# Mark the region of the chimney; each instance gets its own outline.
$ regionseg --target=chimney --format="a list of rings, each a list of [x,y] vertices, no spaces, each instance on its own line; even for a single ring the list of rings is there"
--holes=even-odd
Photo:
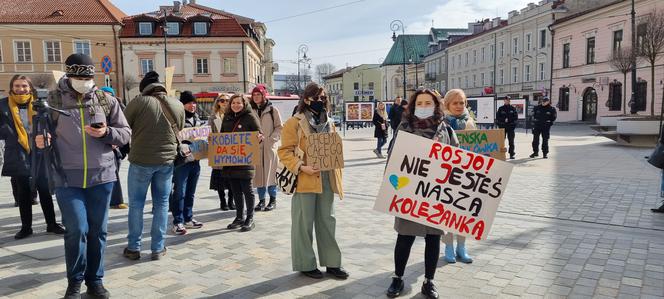
[[[499,26],[501,22],[501,18],[499,17],[497,17],[493,19],[492,22],[493,24],[492,25],[493,27],[497,27]]]
[[[183,0],[183,4],[182,2],[183,6],[186,6],[188,4],[187,0]]]
[[[179,12],[181,7],[181,5],[180,1],[173,1],[173,11],[175,12]]]
[[[508,18],[513,18],[515,16],[519,15],[519,12],[515,10],[513,10],[508,13]]]
[[[528,3],[528,8],[532,10],[533,9],[537,7],[537,5],[533,3]]]
[[[196,4],[196,0],[190,0],[190,4]]]

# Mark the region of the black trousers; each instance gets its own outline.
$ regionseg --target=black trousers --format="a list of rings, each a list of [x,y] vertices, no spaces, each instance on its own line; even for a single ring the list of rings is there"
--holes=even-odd
[[[122,189],[119,173],[121,162],[116,157],[116,172],[117,180],[114,184],[113,188],[110,202],[110,206],[115,206],[124,203]]]
[[[505,137],[507,138],[509,147],[508,153],[509,151],[510,156],[514,156],[515,154],[515,147],[514,143],[515,135],[515,128],[511,127],[506,127],[504,128],[505,132]]]
[[[16,196],[18,199],[20,216],[22,225],[22,229],[26,230],[32,228],[32,203],[33,197],[30,188],[30,176],[18,176],[12,178],[16,183]],[[36,188],[40,198],[40,204],[44,215],[45,221],[48,226],[56,224],[53,202],[53,199],[50,193],[48,185],[48,181],[46,177],[42,175],[37,180]]]
[[[539,153],[540,134],[542,138],[542,153],[545,155],[549,153],[549,148],[548,143],[550,136],[550,126],[546,125],[542,126],[536,125],[533,129],[533,143],[532,141],[533,153]]]
[[[229,179],[231,190],[236,207],[236,219],[243,219],[244,208],[246,202],[247,218],[253,218],[255,201],[255,195],[253,189],[252,183],[252,179]]]
[[[15,202],[18,203],[19,201],[18,197],[18,193],[17,189],[18,183],[15,177],[10,177],[10,181],[12,189],[12,194]],[[31,195],[32,199],[32,201],[35,201],[37,198],[37,190],[34,190]]]
[[[405,268],[407,264],[411,249],[416,237],[415,236],[403,235],[399,234],[397,238],[394,254],[395,268],[395,275],[401,277],[404,275]],[[426,245],[425,246],[425,278],[430,279],[434,278],[435,273],[440,252],[440,243],[441,235],[426,235],[425,238]]]

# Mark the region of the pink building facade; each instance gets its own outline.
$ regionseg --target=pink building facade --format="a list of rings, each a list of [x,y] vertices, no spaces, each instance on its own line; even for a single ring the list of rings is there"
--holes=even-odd
[[[630,113],[631,83],[631,73],[627,73],[626,81],[622,73],[613,68],[609,62],[614,49],[631,47],[631,1],[618,1],[618,2],[558,20],[552,25],[554,46],[552,74],[552,102],[558,109],[558,121],[565,122],[578,121],[597,122],[599,117],[621,115]],[[639,115],[650,115],[652,94],[651,89],[651,72],[649,63],[640,59],[637,65],[637,95],[635,102]],[[664,9],[664,0],[636,0],[636,24],[638,28],[644,17],[656,9]],[[662,80],[664,80],[664,58],[660,58],[656,64],[655,73],[655,115],[659,115],[662,103]],[[622,91],[626,83],[626,94]]]

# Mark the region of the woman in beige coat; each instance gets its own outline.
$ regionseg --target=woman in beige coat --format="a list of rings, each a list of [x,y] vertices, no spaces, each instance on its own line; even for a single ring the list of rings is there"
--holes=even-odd
[[[270,211],[276,208],[276,171],[278,162],[278,158],[276,153],[277,145],[281,138],[282,123],[280,114],[278,110],[267,98],[268,93],[263,85],[258,85],[252,90],[251,99],[251,105],[259,120],[260,124],[261,130],[265,137],[264,141],[260,145],[260,157],[256,166],[256,172],[253,180],[253,184],[257,189],[259,202],[255,208],[256,211]],[[269,195],[270,200],[266,207],[265,200],[266,190]]]
[[[467,108],[467,99],[465,93],[460,89],[452,89],[445,94],[444,101],[444,111],[446,120],[454,130],[475,130],[477,129],[476,125]],[[457,246],[455,251],[453,244],[454,235],[451,233],[446,233],[442,240],[445,244],[445,261],[449,263],[455,263],[457,259],[464,263],[472,263],[472,259],[468,254],[466,250],[465,243],[466,237],[457,235]]]

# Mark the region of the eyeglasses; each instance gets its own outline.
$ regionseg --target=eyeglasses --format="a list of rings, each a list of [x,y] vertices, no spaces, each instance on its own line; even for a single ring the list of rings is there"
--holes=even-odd
[[[316,96],[311,98],[312,100],[317,101],[326,101],[328,97],[323,95],[324,96]]]
[[[226,101],[226,99],[222,98],[218,99],[217,98],[217,103],[225,103]]]

